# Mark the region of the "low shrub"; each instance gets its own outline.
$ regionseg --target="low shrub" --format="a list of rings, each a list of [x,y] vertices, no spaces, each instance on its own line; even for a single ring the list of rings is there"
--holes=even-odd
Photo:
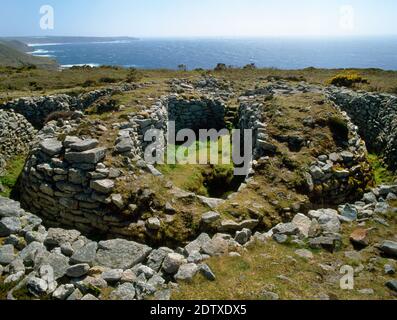
[[[103,77],[99,79],[99,82],[102,83],[115,83],[119,81],[119,80],[114,78],[108,77]]]
[[[344,87],[351,88],[356,84],[369,84],[369,80],[362,77],[357,73],[355,72],[345,72],[336,75],[328,82],[332,85],[334,85],[340,87]]]
[[[82,84],[81,86],[86,88],[87,87],[92,87],[96,85],[97,84],[95,80],[89,80],[91,79],[87,80],[83,83]]]

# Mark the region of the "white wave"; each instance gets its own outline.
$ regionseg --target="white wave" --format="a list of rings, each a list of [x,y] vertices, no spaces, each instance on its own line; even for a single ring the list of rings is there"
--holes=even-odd
[[[50,53],[54,53],[54,51],[51,51],[42,49],[38,49],[31,52],[28,52],[28,54],[35,55],[46,54]]]
[[[57,46],[67,44],[72,44],[70,43],[28,43],[30,44],[26,44],[30,47],[34,47],[49,46]]]
[[[71,64],[61,65],[61,68],[66,68],[64,69],[75,67],[81,67],[85,66],[94,67],[99,67],[100,65],[101,64],[93,63],[88,63],[84,64]]]
[[[111,41],[94,41],[80,42],[76,42],[70,43],[72,42],[56,43],[32,43],[26,44],[30,47],[52,46],[66,45],[75,44],[116,44],[131,43],[131,40],[115,40]]]

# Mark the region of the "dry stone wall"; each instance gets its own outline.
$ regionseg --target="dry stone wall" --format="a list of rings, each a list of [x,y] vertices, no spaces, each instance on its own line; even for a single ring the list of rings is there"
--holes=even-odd
[[[110,88],[101,89],[82,94],[78,96],[74,96],[63,94],[49,96],[33,97],[26,97],[13,100],[2,105],[0,105],[0,109],[7,110],[12,110],[17,113],[22,114],[31,124],[37,128],[42,128],[47,116],[53,112],[63,111],[65,112],[79,110],[81,111],[87,108],[101,97],[108,96],[116,92],[121,92],[133,90],[142,85],[135,84],[125,84],[123,85]]]
[[[24,154],[28,152],[30,142],[32,141],[36,133],[36,131],[28,121],[22,115],[9,111],[0,110],[0,175],[1,175],[6,166],[8,160],[15,156]]]
[[[365,140],[369,150],[378,153],[383,154],[387,164],[394,170],[397,170],[397,97],[391,95],[362,92],[356,92],[349,90],[345,90],[338,88],[332,87],[327,90],[328,98],[335,103],[340,108],[346,112],[352,120],[359,128],[359,133]]]
[[[372,181],[372,177],[371,168],[367,160],[367,151],[365,142],[360,138],[358,127],[354,125],[346,112],[341,112],[341,116],[347,124],[349,134],[347,145],[330,154],[320,156],[311,165],[304,174],[305,184],[305,188],[313,203],[339,204],[343,202],[354,200],[358,196],[362,195],[367,187]],[[258,95],[240,97],[241,103],[238,114],[239,118],[238,127],[241,129],[252,129],[253,135],[253,158],[254,162],[262,157],[271,156],[277,152],[277,146],[272,142],[272,138],[267,131],[267,120],[263,118],[262,111],[263,103],[258,102],[258,97],[262,97],[262,100],[270,95],[277,94],[292,94],[306,92],[311,88],[301,89],[304,87],[298,87],[299,89],[295,89],[284,86],[276,86],[275,90],[272,85],[263,90],[259,91]],[[288,142],[290,146],[298,145],[302,147],[305,142],[300,136],[290,137]],[[252,169],[250,174],[255,174]],[[317,92],[317,88],[313,89]]]

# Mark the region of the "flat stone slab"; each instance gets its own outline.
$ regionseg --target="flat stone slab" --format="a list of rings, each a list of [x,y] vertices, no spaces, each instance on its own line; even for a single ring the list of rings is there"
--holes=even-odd
[[[88,140],[84,140],[77,142],[74,143],[69,146],[73,151],[76,151],[81,152],[93,149],[97,147],[99,143],[98,140],[94,139],[86,139]]]
[[[125,270],[130,268],[144,261],[147,256],[149,255],[152,250],[152,248],[142,244],[121,239],[112,240],[104,241],[99,242],[99,248],[96,255],[95,263],[100,266],[102,266],[113,269],[121,269]]]
[[[75,251],[71,258],[71,263],[78,264],[87,264],[92,265],[94,260],[95,260],[97,249],[98,246],[96,242],[90,242],[81,248]]]
[[[62,142],[54,138],[50,138],[52,139],[46,139],[41,142],[40,145],[41,150],[46,154],[50,156],[53,156],[59,154],[62,150],[63,147]]]
[[[92,180],[90,184],[90,187],[94,190],[100,193],[107,194],[111,193],[113,191],[115,184],[113,180],[109,179],[105,179],[101,180]]]
[[[103,160],[106,154],[106,148],[96,148],[94,149],[81,152],[66,152],[65,156],[65,160],[69,162],[70,163],[81,163],[92,164],[96,164],[102,160]]]

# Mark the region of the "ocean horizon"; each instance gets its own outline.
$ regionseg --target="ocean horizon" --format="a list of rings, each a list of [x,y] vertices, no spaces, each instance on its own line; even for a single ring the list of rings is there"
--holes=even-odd
[[[103,41],[71,43],[32,43],[28,45],[32,48],[31,55],[55,58],[61,66],[66,67],[86,65],[94,66],[107,65],[113,65],[146,69],[177,69],[180,64],[186,65],[189,70],[198,68],[211,69],[218,63],[224,63],[231,66],[238,67],[253,63],[259,68],[300,69],[309,67],[322,68],[378,68],[386,70],[397,70],[397,36],[387,36],[382,37],[308,38],[146,38],[135,40]]]

